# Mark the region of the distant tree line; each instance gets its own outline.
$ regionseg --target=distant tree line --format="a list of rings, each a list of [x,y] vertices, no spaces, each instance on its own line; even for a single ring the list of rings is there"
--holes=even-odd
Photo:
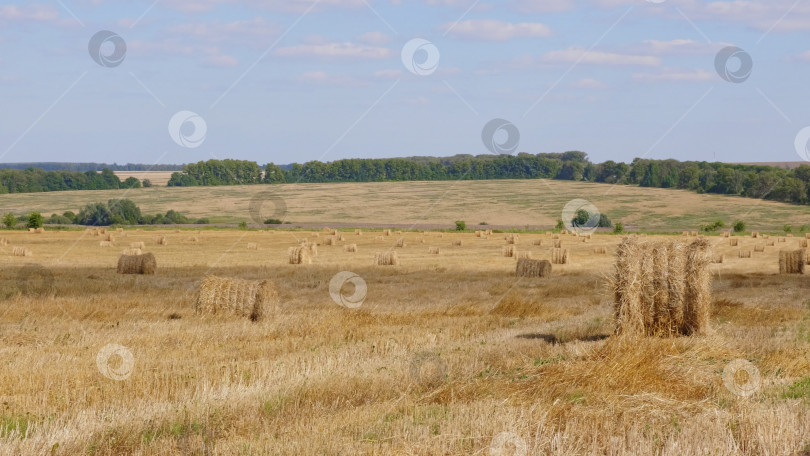
[[[81,172],[73,171],[46,171],[42,169],[30,168],[25,170],[9,169],[0,169],[0,194],[11,193],[23,193],[71,190],[97,190],[141,187],[141,181],[131,176],[122,182],[110,169],[105,169],[100,172],[92,171]]]
[[[29,162],[27,163],[0,163],[0,169],[13,169],[24,170],[30,168],[35,168],[47,171],[76,171],[80,172],[91,171],[99,171],[105,169],[109,169],[113,171],[177,171],[182,170],[182,165],[170,164],[135,164],[129,163],[124,165],[88,162],[84,163],[50,162]]]
[[[272,184],[282,183],[375,182],[425,180],[535,179],[540,178],[633,185],[644,187],[685,189],[701,193],[712,193],[765,199],[798,204],[810,204],[810,166],[804,165],[794,169],[786,169],[770,166],[664,160],[635,159],[631,164],[611,161],[598,164],[591,163],[584,152],[573,151],[562,153],[554,153],[483,156],[460,155],[445,158],[421,157],[383,159],[345,159],[327,163],[315,161],[281,167],[272,163],[266,164],[264,176],[256,162],[233,160],[212,160],[185,165],[183,171],[172,174],[169,186]]]
[[[206,218],[193,220],[174,210],[170,210],[163,214],[143,214],[140,208],[132,201],[128,199],[120,199],[116,200],[110,200],[105,203],[101,202],[88,204],[80,210],[78,214],[68,210],[62,214],[53,214],[46,219],[38,212],[32,212],[26,215],[16,216],[12,213],[5,214],[2,218],[2,223],[8,228],[14,228],[20,224],[24,224],[29,228],[40,228],[43,224],[64,225],[76,224],[90,226],[131,225],[184,224],[207,224],[211,221]]]

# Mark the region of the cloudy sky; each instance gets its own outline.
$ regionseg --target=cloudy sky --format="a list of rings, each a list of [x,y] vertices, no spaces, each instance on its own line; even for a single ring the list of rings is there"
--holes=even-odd
[[[809,124],[810,2],[791,0],[710,1],[682,0],[194,0],[94,0],[4,1],[0,6],[0,162],[67,161],[182,163],[213,158],[232,158],[285,163],[346,158],[488,153],[481,131],[491,119],[505,119],[520,133],[518,151],[533,153],[583,150],[595,161],[631,160],[635,157],[730,161],[797,161],[796,135]],[[496,134],[495,143],[512,139],[504,129]]]

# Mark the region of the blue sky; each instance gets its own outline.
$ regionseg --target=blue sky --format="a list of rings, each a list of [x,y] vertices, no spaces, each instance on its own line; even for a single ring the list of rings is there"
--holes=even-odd
[[[0,162],[65,161],[184,163],[217,157],[280,163],[418,155],[487,154],[481,135],[484,124],[497,117],[513,123],[521,133],[518,151],[532,153],[583,150],[595,161],[631,160],[635,157],[730,161],[800,161],[794,142],[799,132],[810,124],[810,106],[807,101],[810,64],[810,3],[793,0],[712,1],[678,0],[559,0],[555,1],[419,0],[147,0],[3,1],[0,8]],[[714,68],[717,53],[728,46],[738,46],[754,62],[750,77],[740,82],[725,81]],[[403,62],[402,49],[415,38],[432,44],[406,61],[423,64],[429,49],[440,58],[430,74],[414,74]],[[92,58],[87,45],[98,31],[111,31],[127,44],[123,62],[103,63],[116,47],[109,39]],[[197,138],[188,113],[179,117],[180,130],[170,134],[170,118],[183,111],[197,114]],[[726,68],[736,72],[740,63],[732,57]]]

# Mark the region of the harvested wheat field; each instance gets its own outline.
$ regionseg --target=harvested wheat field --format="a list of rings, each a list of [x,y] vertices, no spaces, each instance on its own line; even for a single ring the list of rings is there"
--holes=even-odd
[[[357,252],[346,252],[340,239],[311,256],[298,251],[292,265],[290,248],[325,239],[314,232],[203,230],[194,243],[186,232],[126,230],[127,244],[146,243],[159,266],[153,275],[115,273],[121,249],[99,247],[99,238],[86,231],[4,232],[8,245],[1,246],[0,381],[0,454],[185,455],[392,455],[798,455],[810,450],[810,275],[780,273],[780,250],[799,250],[798,238],[742,260],[736,252],[754,249],[759,239],[740,236],[736,247],[721,236],[705,237],[706,252],[692,273],[688,247],[701,239],[649,235],[651,272],[634,298],[670,312],[698,300],[708,318],[697,331],[666,328],[651,337],[618,333],[612,281],[622,236],[594,234],[588,242],[563,242],[573,260],[542,273],[516,274],[516,259],[504,255],[504,236],[478,237],[473,233],[404,232],[393,237],[366,231],[350,240]],[[532,252],[532,262],[552,261],[552,234],[522,233],[511,248]],[[248,319],[259,300],[256,288],[273,289],[273,304],[261,307],[261,318]],[[375,259],[395,252],[397,265],[381,267]],[[201,283],[212,275],[223,278],[210,294]],[[666,300],[654,293],[658,281],[670,283]],[[12,256],[13,245],[36,251],[36,256]],[[700,298],[688,298],[690,286],[700,288]],[[431,253],[430,245],[442,245],[441,256]],[[231,312],[204,311],[226,307],[238,309]],[[155,245],[155,236],[165,236],[164,245]],[[243,246],[261,245],[260,254]],[[722,264],[709,261],[723,254]],[[701,283],[687,283],[699,274]]]

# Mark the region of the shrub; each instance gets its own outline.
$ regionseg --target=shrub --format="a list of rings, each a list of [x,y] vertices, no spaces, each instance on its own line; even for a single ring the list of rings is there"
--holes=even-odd
[[[44,221],[42,215],[38,212],[31,212],[28,217],[27,222],[27,228],[41,228]]]
[[[562,219],[558,219],[554,229],[560,231],[565,229],[565,225],[563,220]]]
[[[141,186],[141,181],[134,177],[127,177],[129,178],[125,179],[121,186],[121,188],[129,189],[134,188],[140,188]]]
[[[240,230],[246,230],[247,228],[247,223],[244,221],[240,221],[242,222],[239,222],[238,226]]]
[[[785,224],[783,227],[783,231],[786,233],[791,233],[792,231],[792,226],[788,224]]]
[[[613,232],[619,234],[620,234],[624,232],[624,226],[622,222],[617,222],[614,227],[614,228]]]
[[[264,221],[264,224],[273,225],[279,225],[283,223],[281,220],[271,218]]]
[[[488,223],[484,221],[483,221],[478,224],[480,225],[488,225]]]
[[[613,225],[609,218],[606,214],[600,214],[599,222],[598,223],[598,227],[604,228],[608,228],[613,227]]]
[[[17,218],[12,213],[8,213],[3,216],[2,222],[6,227],[10,229],[15,227],[17,224]]]
[[[733,231],[737,233],[740,233],[745,231],[746,225],[744,221],[738,220],[734,222],[733,227]]]
[[[716,220],[715,222],[703,225],[700,226],[701,231],[708,232],[714,232],[724,227],[725,225],[723,221],[721,220]]]
[[[194,224],[208,224],[210,223],[210,219],[208,218],[201,218],[194,221]]]
[[[144,179],[142,182],[142,186],[145,188],[149,188],[152,187],[152,184],[150,179]]]
[[[455,222],[456,226],[456,230],[458,231],[462,231],[466,230],[466,222],[464,221],[457,221]]]

